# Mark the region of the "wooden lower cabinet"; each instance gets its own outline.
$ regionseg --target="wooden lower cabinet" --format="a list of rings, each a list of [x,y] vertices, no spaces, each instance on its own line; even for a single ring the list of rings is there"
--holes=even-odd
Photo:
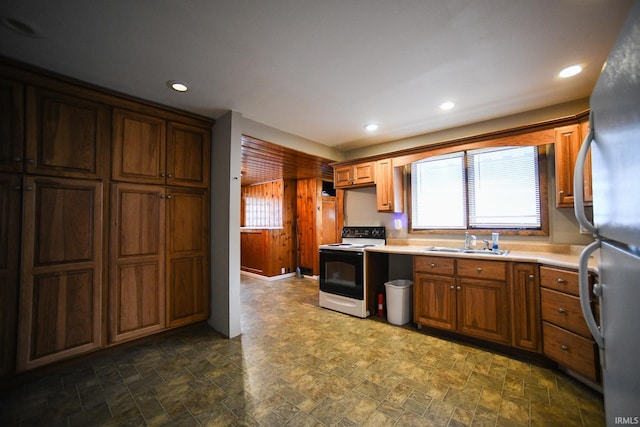
[[[502,281],[482,280],[463,278],[459,278],[456,289],[457,297],[457,307],[458,331],[466,335],[501,343],[506,344],[510,343],[508,288],[506,282]]]
[[[499,262],[467,259],[463,260],[437,257],[417,256],[414,260],[414,321],[419,324],[462,333],[466,335],[506,344],[510,343],[509,314],[509,293],[505,277],[506,266],[505,262]],[[426,271],[445,272],[451,275],[439,275],[423,272]]]
[[[416,323],[451,331],[455,331],[457,327],[456,314],[456,305],[455,278],[421,273],[416,273],[414,279],[414,320]]]
[[[586,324],[580,303],[578,287],[578,272],[574,270],[562,269],[544,266],[540,268],[541,278],[541,315],[543,326],[543,342],[544,354],[571,372],[574,372],[593,382],[599,382],[601,378],[597,347]],[[595,277],[590,275],[591,287]],[[592,303],[592,309],[597,313]]]
[[[20,242],[20,210],[22,190],[22,178],[18,175],[0,174],[0,378],[15,372],[16,342],[16,331],[18,310],[19,268]]]
[[[112,184],[112,216],[115,220],[111,233],[109,339],[111,343],[129,340],[143,336],[171,327],[179,326],[207,318],[209,313],[208,226],[208,194],[206,190],[122,183]]]
[[[167,307],[167,325],[172,328],[208,318],[209,314],[209,222],[208,193],[205,189],[185,188],[172,188],[167,189],[166,243]]]
[[[103,186],[102,182],[57,178],[25,177],[23,196],[22,260],[18,335],[17,370],[22,371],[99,348],[102,344],[102,215]]]
[[[111,186],[111,216],[113,220],[113,226],[111,230],[110,254],[109,325],[109,342],[114,343],[129,340],[165,329],[165,187],[157,186],[119,183]]]
[[[540,310],[540,289],[539,266],[535,263],[514,263],[510,282],[511,306],[512,346],[536,352],[541,352],[542,348]]]

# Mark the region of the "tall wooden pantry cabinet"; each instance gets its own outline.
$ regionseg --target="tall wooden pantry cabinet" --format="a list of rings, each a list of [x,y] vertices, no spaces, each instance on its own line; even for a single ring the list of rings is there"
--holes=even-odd
[[[209,309],[209,168],[211,120],[133,99],[18,65],[0,63],[0,378],[142,336],[207,318]]]

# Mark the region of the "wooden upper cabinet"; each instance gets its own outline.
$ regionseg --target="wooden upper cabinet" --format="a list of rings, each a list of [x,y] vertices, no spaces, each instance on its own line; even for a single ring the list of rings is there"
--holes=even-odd
[[[69,94],[56,92],[36,87],[27,87],[27,103],[25,172],[33,174],[94,179],[106,178],[109,157],[110,119],[110,108],[104,104]]]
[[[209,257],[209,224],[208,193],[205,189],[182,188],[169,188],[167,193],[166,226],[166,243],[167,323],[169,327],[179,326],[208,318],[209,314],[209,271],[208,267]]]
[[[556,183],[556,207],[573,207],[575,198],[573,189],[574,171],[577,155],[582,143],[583,138],[588,132],[588,122],[586,125],[574,124],[561,127],[555,129],[555,161]],[[585,190],[584,195],[585,202],[592,202],[591,187],[591,167],[590,154],[588,154],[585,164],[585,170],[583,181]]]
[[[386,159],[377,161],[376,170],[376,188],[377,208],[379,212],[403,212],[404,204],[404,190],[402,173],[402,169],[393,167],[392,159]]]
[[[23,86],[18,83],[6,80],[0,79],[0,171],[21,173],[23,169],[24,153],[23,129],[24,125],[24,117]]]
[[[209,184],[210,170],[210,154],[211,134],[209,130],[175,122],[169,122],[167,133],[167,185],[208,188]]]
[[[113,151],[112,176],[115,181],[208,188],[209,182],[210,144],[210,130],[175,122],[167,122],[164,118],[115,108],[113,118]]]
[[[375,184],[376,164],[377,163],[374,161],[334,167],[334,188],[342,188],[362,186],[369,186]]]
[[[0,378],[15,372],[16,337],[19,278],[19,266],[21,194],[21,177],[17,175],[0,174]]]
[[[120,109],[114,109],[113,116],[113,136],[112,175],[113,180],[162,185],[165,183],[166,145],[166,124],[165,120],[152,116]]]
[[[36,177],[26,176],[24,180],[23,205],[22,257],[18,336],[17,369],[22,371],[97,349],[102,345],[102,248],[103,214],[102,210],[103,190],[101,182],[75,179]]]
[[[109,341],[113,343],[141,337],[165,328],[165,207],[166,195],[164,186],[118,183],[112,184],[111,197],[112,222],[110,252],[109,321]]]

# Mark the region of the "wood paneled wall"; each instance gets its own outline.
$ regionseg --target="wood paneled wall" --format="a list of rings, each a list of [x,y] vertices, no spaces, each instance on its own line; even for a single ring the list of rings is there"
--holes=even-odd
[[[296,214],[296,180],[279,180],[260,184],[243,187],[241,195],[241,225],[247,228],[243,229],[241,242],[242,248],[241,262],[243,270],[267,276],[273,276],[282,274],[282,268],[287,273],[294,272],[296,265],[295,218]]]

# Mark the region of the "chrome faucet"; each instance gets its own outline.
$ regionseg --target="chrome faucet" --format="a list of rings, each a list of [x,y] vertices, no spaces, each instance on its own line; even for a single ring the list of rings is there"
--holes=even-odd
[[[468,232],[465,232],[465,240],[464,249],[470,249],[473,245],[475,248],[477,239],[476,235],[473,235]]]

